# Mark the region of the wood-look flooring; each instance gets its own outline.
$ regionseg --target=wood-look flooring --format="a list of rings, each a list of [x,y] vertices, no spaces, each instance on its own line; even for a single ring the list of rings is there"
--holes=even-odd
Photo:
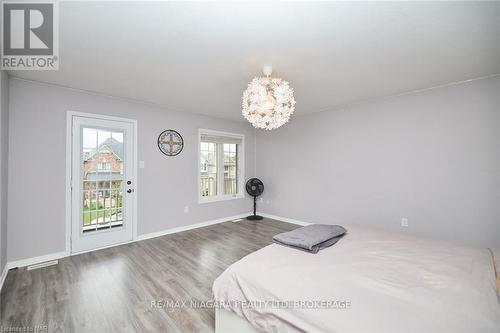
[[[24,268],[9,271],[0,295],[0,328],[38,328],[46,326],[48,332],[214,332],[214,310],[209,308],[202,309],[165,307],[164,301],[212,300],[212,282],[230,265],[246,255],[272,243],[272,235],[297,228],[295,225],[268,219],[257,221],[228,222],[106,249],[73,256],[59,260],[58,265],[28,271]]]

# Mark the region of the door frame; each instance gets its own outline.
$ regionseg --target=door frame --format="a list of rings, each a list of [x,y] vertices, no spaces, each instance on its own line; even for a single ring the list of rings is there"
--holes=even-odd
[[[96,250],[115,246],[132,242],[137,239],[137,220],[138,180],[137,174],[138,164],[138,122],[134,119],[111,116],[99,114],[68,110],[66,113],[66,177],[65,182],[66,188],[65,227],[65,251],[68,256],[75,254],[89,252]],[[134,167],[133,175],[133,179],[135,194],[135,198],[132,209],[132,223],[133,236],[132,240],[125,242],[80,252],[71,252],[72,219],[72,138],[73,117],[83,117],[104,120],[118,121],[130,123],[133,125],[133,150],[132,163]]]

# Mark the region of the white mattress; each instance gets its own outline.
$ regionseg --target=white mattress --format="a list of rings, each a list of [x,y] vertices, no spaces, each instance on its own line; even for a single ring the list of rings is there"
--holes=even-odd
[[[471,248],[453,244],[374,230],[359,226],[350,225],[346,236],[335,245],[314,255],[301,251],[274,244],[248,255],[228,268],[214,283],[213,290],[216,301],[223,302],[224,307],[247,319],[254,327],[263,332],[347,332],[351,331],[416,332],[500,332],[500,304],[496,290],[496,284],[492,258],[488,250]],[[348,301],[351,305],[346,309],[335,309],[331,305],[319,304],[319,309],[300,307],[279,308],[277,301],[308,301],[308,306],[312,305],[311,301]],[[272,306],[257,305],[256,301],[274,302]]]

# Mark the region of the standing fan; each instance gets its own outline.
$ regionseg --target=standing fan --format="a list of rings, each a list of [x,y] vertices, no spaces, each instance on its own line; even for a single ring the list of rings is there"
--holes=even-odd
[[[248,216],[247,219],[250,220],[260,220],[264,218],[261,216],[256,215],[256,198],[262,194],[264,190],[264,186],[262,182],[262,181],[257,178],[250,178],[246,183],[246,190],[249,195],[253,196],[254,200],[253,215]]]

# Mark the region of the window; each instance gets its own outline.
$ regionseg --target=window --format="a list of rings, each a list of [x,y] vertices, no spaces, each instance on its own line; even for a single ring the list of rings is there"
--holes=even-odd
[[[233,143],[225,144],[224,142],[223,147],[223,152],[224,174],[224,194],[237,194],[237,175],[238,177],[237,168],[237,144]]]
[[[109,162],[102,162],[98,163],[98,170],[111,170],[111,163]]]
[[[243,173],[244,139],[243,135],[200,129],[199,134],[199,199],[200,203],[239,198],[243,197],[243,181],[244,177]]]

